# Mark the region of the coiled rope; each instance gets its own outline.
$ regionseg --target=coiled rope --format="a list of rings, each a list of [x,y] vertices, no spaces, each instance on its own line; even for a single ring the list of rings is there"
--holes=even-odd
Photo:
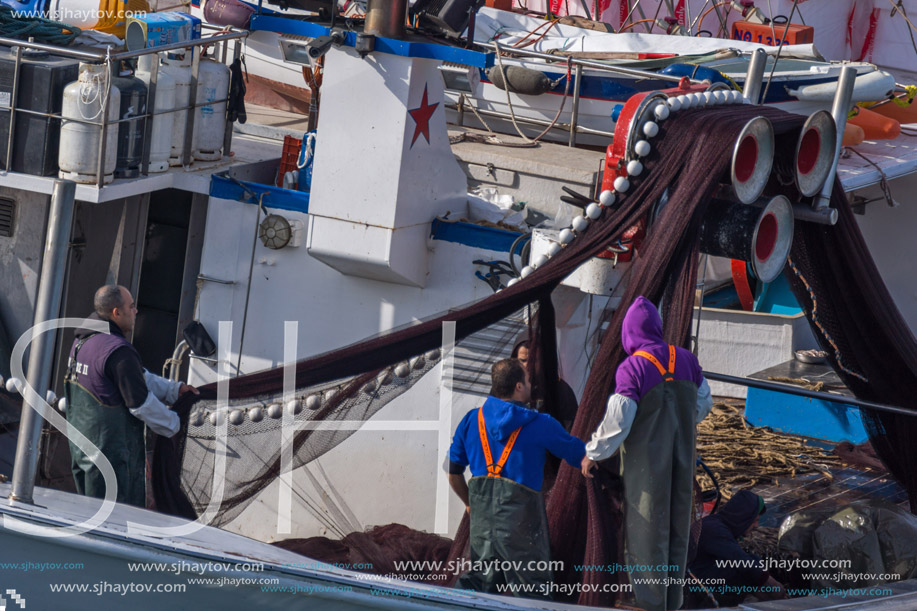
[[[36,16],[27,15],[24,11],[19,11],[5,5],[0,4],[0,36],[25,40],[32,38],[37,42],[65,46],[69,45],[83,32],[78,27]]]

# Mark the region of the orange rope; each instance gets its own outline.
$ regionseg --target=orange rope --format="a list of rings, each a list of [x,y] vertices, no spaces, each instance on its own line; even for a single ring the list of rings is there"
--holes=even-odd
[[[655,19],[651,18],[644,19],[638,20],[624,26],[617,33],[622,33],[638,24],[649,22],[653,24],[653,27],[655,27],[656,23]],[[652,26],[650,29],[652,30]]]
[[[714,3],[714,5],[703,13],[698,23],[697,30],[698,32],[702,31],[702,25],[704,20],[708,14],[717,8],[725,5],[727,8],[724,15],[724,21],[719,26],[716,37],[719,38],[720,31],[727,35],[729,33],[724,30],[727,20],[732,7],[731,3],[727,1],[718,3]]]
[[[556,18],[541,24],[528,33],[520,40],[513,44],[513,48],[524,48],[536,43],[540,40],[555,26],[558,20]],[[529,37],[533,35],[545,26],[549,26],[535,38],[523,45]]]

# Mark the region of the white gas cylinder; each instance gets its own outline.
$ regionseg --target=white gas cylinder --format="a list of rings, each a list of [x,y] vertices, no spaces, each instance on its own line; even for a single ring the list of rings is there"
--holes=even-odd
[[[199,160],[221,160],[226,123],[227,102],[211,103],[217,100],[225,100],[228,95],[230,80],[230,70],[226,65],[208,58],[201,58],[198,73],[197,104],[201,105],[196,110],[192,148],[193,158]]]
[[[149,173],[166,171],[169,167],[174,119],[175,113],[167,112],[175,109],[176,82],[174,78],[160,67],[157,73],[157,81],[155,91],[155,116],[152,124],[149,164]],[[140,56],[135,76],[144,82],[149,89],[152,79],[152,70],[154,63],[159,61],[158,53]]]
[[[166,74],[172,78],[175,84],[174,103],[174,108],[180,108],[176,112],[172,113],[173,119],[170,142],[170,155],[169,164],[178,167],[181,163],[185,133],[192,78],[191,59],[191,53],[187,52],[184,56],[166,55],[162,58],[162,64],[159,69],[159,75]]]
[[[78,80],[67,85],[64,91],[62,107],[62,123],[60,135],[59,177],[81,183],[95,183],[97,174],[103,109],[108,103],[108,121],[117,121],[120,105],[120,91],[111,81],[108,66],[80,63]],[[107,129],[103,183],[110,183],[113,179],[118,147],[118,123],[110,123]],[[72,119],[99,123],[95,125],[67,120]]]

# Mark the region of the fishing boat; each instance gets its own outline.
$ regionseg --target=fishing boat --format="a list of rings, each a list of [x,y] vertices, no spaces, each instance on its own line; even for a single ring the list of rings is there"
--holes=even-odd
[[[576,143],[599,146],[612,130],[624,101],[634,93],[664,87],[665,79],[674,80],[681,77],[714,83],[729,90],[743,87],[751,52],[762,47],[768,51],[767,82],[762,101],[804,116],[829,106],[842,65],[826,62],[812,45],[791,45],[779,48],[744,41],[596,31],[485,7],[481,9],[475,24],[475,40],[503,53],[503,68],[511,71],[509,92],[501,77],[495,86],[493,74],[500,66],[471,78],[447,79],[450,103],[449,122],[492,128],[501,133],[522,133],[531,138],[543,132],[546,139],[568,141],[563,131],[577,132]],[[896,91],[894,76],[865,62],[844,63],[858,69],[853,101],[868,102],[885,100]],[[555,131],[543,130],[548,124],[562,127]],[[602,69],[610,66],[625,69],[620,71]]]

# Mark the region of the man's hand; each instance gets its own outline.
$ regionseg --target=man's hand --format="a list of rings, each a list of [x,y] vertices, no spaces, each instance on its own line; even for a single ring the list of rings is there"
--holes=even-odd
[[[183,395],[188,392],[193,392],[196,396],[200,394],[199,390],[195,387],[184,383],[182,383],[179,389],[179,396]]]
[[[581,465],[581,469],[583,476],[590,479],[594,477],[591,472],[591,471],[596,465],[595,461],[592,460],[587,456],[582,459]]]

